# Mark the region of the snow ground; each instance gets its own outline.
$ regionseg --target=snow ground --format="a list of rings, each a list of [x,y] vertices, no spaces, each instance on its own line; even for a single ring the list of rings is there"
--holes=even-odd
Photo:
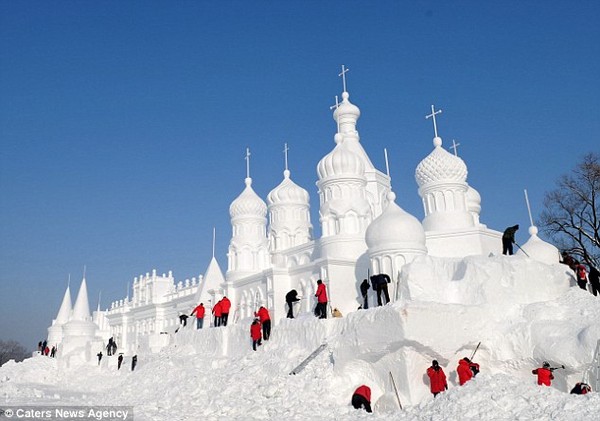
[[[573,286],[563,266],[552,267],[516,257],[437,259],[426,257],[407,266],[402,278],[411,286],[402,292],[404,298],[391,305],[352,313],[341,319],[318,320],[309,315],[279,322],[273,329],[272,338],[254,353],[251,348],[248,319],[227,327],[195,331],[192,324],[173,336],[170,345],[157,354],[140,353],[137,370],[131,373],[129,357],[120,371],[116,370],[116,357],[104,357],[102,364],[65,368],[56,360],[38,356],[19,363],[9,362],[0,368],[0,405],[113,405],[134,406],[135,420],[250,420],[305,420],[309,419],[340,420],[380,419],[398,420],[600,420],[600,395],[596,393],[580,396],[567,393],[591,361],[600,330],[600,300]],[[459,359],[470,354],[480,339],[482,343],[475,359],[482,367],[481,373],[464,387],[458,386],[455,369]],[[432,399],[424,372],[434,358],[439,360],[450,380],[449,391]],[[551,388],[537,386],[531,371],[545,359],[568,368],[555,371],[556,378]],[[349,404],[353,390],[362,383],[371,386],[375,413],[354,410]],[[289,372],[324,341],[329,345],[300,374],[289,376]],[[393,372],[404,408],[399,410],[388,373]]]

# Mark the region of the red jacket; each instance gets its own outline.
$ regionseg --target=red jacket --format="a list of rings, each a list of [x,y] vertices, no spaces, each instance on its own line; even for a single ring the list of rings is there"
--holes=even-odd
[[[363,397],[367,399],[368,402],[371,402],[371,390],[368,386],[364,385],[362,385],[356,389],[354,393],[354,395],[358,395]]]
[[[576,270],[577,274],[577,278],[581,280],[587,280],[587,273],[586,268],[584,265],[580,264],[581,265],[578,265]]]
[[[473,371],[471,367],[475,367],[479,371],[479,365],[475,363],[470,363],[463,359],[461,359],[457,368],[457,371],[459,379],[459,383],[461,386],[471,379],[474,375]]]
[[[229,299],[227,297],[223,297],[223,298],[221,301],[221,303],[222,313],[226,313],[228,314],[231,307],[231,303]]]
[[[215,316],[216,317],[221,317],[222,315],[222,302],[220,301],[213,306],[212,312]]]
[[[191,314],[194,315],[192,314],[196,313],[196,318],[199,319],[203,319],[205,315],[205,307],[201,304],[194,308],[194,309]]]
[[[437,371],[432,367],[427,368],[427,374],[430,380],[430,387],[431,393],[438,393],[444,391],[447,387],[446,375],[441,367]]]
[[[266,321],[270,320],[270,317],[269,312],[266,308],[261,306],[257,312],[255,312],[255,316],[259,318],[260,322],[263,323]]]
[[[325,284],[321,283],[318,287],[315,295],[318,299],[318,303],[327,303],[328,299]]]
[[[252,323],[250,327],[250,335],[253,340],[260,340],[262,336],[261,328],[261,324],[257,322],[258,323]]]
[[[551,386],[551,380],[555,378],[554,377],[551,370],[550,370],[546,368],[540,368],[532,370],[532,374],[533,374],[537,375],[538,381],[537,379],[538,385],[542,385]]]

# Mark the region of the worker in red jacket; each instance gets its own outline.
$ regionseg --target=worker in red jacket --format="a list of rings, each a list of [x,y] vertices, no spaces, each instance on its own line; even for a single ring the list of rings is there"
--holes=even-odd
[[[256,313],[255,311],[255,316],[258,317],[262,326],[263,336],[263,340],[269,340],[271,331],[271,323],[269,311],[262,305]]]
[[[231,303],[229,299],[225,296],[224,296],[221,301],[221,308],[222,312],[221,319],[221,325],[226,326],[227,326],[228,317],[231,306]]]
[[[214,325],[215,327],[219,327],[221,325],[222,309],[221,301],[218,301],[213,307],[212,312],[214,316]]]
[[[315,311],[315,315],[321,319],[327,318],[327,308],[328,298],[325,283],[324,285],[320,278],[317,282],[317,290],[315,296],[317,299],[317,305]]]
[[[461,386],[463,385],[472,378],[479,372],[479,364],[471,362],[469,358],[465,357],[459,361],[459,364],[457,368],[457,372],[459,379],[459,383]]]
[[[360,385],[355,391],[352,397],[352,405],[355,409],[359,409],[362,407],[367,411],[365,412],[372,413],[371,404],[371,389],[365,385]]]
[[[205,314],[205,308],[201,302],[198,306],[193,309],[190,315],[191,316],[195,315],[194,314],[195,312],[196,316],[196,321],[197,329],[202,329],[203,325],[203,321]]]
[[[537,375],[537,381],[538,385],[551,386],[551,382],[554,378],[552,371],[548,362],[544,361],[542,368],[539,368],[532,370],[532,374]]]
[[[252,339],[253,343],[253,350],[256,351],[256,347],[261,345],[261,324],[259,320],[260,319],[255,319],[251,325],[250,328],[250,335]]]
[[[430,390],[434,397],[435,397],[441,392],[448,389],[447,383],[446,376],[443,370],[439,365],[438,360],[433,360],[431,365],[427,370],[427,374],[430,380]]]

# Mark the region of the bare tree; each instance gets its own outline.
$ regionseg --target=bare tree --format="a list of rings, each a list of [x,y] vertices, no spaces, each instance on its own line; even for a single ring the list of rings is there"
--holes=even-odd
[[[584,261],[589,265],[598,269],[600,264],[600,211],[599,207],[600,193],[600,155],[596,153],[589,153],[583,157],[571,174],[561,176],[557,183],[558,188],[546,194],[544,202],[545,208],[541,216],[543,230],[548,233],[558,247],[580,261]]]
[[[21,361],[28,357],[29,353],[27,352],[26,348],[17,342],[13,340],[5,341],[0,340],[0,366],[9,360],[13,359],[16,361]]]

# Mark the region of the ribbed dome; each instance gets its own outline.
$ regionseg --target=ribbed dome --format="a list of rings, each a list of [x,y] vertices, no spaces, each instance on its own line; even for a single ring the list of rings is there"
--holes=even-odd
[[[309,204],[309,195],[307,191],[299,186],[290,179],[290,170],[284,170],[284,180],[270,192],[267,198],[268,205],[281,204]]]
[[[340,141],[333,150],[318,163],[317,172],[320,179],[323,179],[334,176],[363,176],[365,169],[364,163],[360,156],[353,152]],[[339,138],[339,132],[336,136],[336,142]]]
[[[229,211],[231,218],[242,216],[251,216],[266,217],[267,207],[265,203],[254,191],[251,186],[252,182],[252,178],[246,178],[245,181],[246,187],[242,193],[231,203]]]
[[[467,208],[469,212],[474,212],[479,214],[481,210],[481,197],[477,190],[469,186],[466,193],[467,204]]]
[[[546,264],[552,264],[559,263],[560,259],[559,250],[553,245],[542,240],[537,236],[538,230],[534,225],[529,228],[530,239],[527,242],[523,244],[516,254],[519,255],[528,257]]]
[[[465,182],[468,174],[467,167],[463,160],[447,151],[441,147],[442,143],[441,138],[437,137],[434,140],[434,150],[424,159],[418,165],[415,172],[415,177],[419,187],[434,182],[444,181],[455,182]]]
[[[367,228],[365,237],[366,243],[369,249],[386,247],[393,248],[405,247],[425,249],[425,232],[419,220],[402,209],[395,202],[396,195],[391,191],[388,195],[389,204],[380,216],[375,219]]]

